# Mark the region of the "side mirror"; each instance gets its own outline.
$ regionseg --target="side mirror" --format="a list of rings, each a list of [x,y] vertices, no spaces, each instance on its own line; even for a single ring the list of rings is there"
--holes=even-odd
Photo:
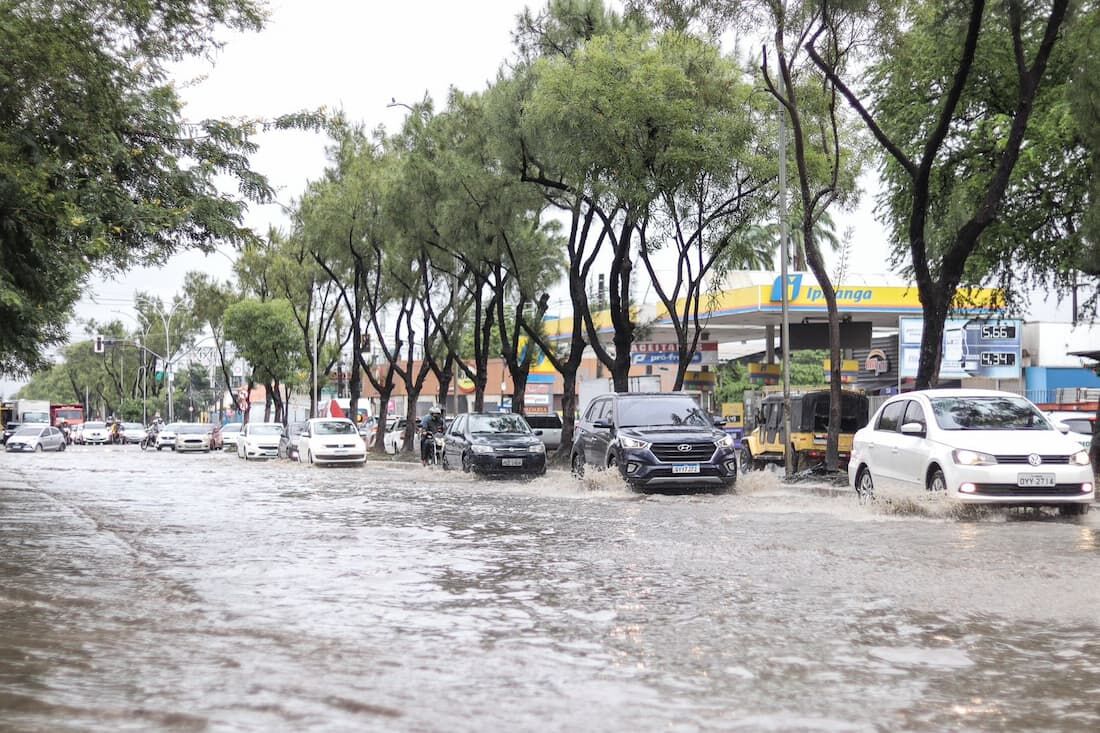
[[[1059,421],[1054,421],[1053,423],[1055,428],[1062,434],[1068,434],[1070,431],[1070,427],[1064,423]]]
[[[713,425],[717,427],[724,427],[726,423],[725,418],[719,417],[714,417],[713,420]]]
[[[917,422],[911,422],[901,425],[901,434],[920,436],[923,437],[926,433],[925,426]]]
[[[597,429],[610,429],[614,427],[613,422],[605,419],[601,419],[593,422],[593,427]]]
[[[300,438],[305,437],[303,438],[307,438],[311,435],[308,430],[306,431],[302,431],[299,435]]]
[[[543,435],[543,431],[541,429],[537,429],[533,431],[533,435],[539,436]]]

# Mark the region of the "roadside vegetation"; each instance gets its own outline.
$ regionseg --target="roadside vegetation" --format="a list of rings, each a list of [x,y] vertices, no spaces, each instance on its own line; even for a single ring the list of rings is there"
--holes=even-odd
[[[832,368],[840,370],[836,280],[824,265],[833,215],[859,201],[858,175],[876,168],[885,184],[878,208],[891,229],[897,267],[915,280],[926,320],[917,387],[935,384],[944,319],[972,285],[1002,287],[1006,312],[1022,309],[1030,286],[1061,294],[1099,274],[1100,10],[1095,0],[843,2],[628,1],[619,13],[598,0],[554,0],[517,18],[514,55],[483,91],[453,91],[447,100],[411,100],[403,127],[393,132],[301,111],[269,122],[185,121],[165,67],[169,60],[210,50],[220,28],[262,29],[261,7],[246,0],[113,1],[97,4],[31,1],[0,5],[0,158],[0,368],[11,373],[40,369],[24,393],[65,401],[93,396],[125,415],[143,392],[160,396],[153,343],[175,352],[209,338],[221,361],[213,383],[228,383],[227,342],[251,363],[250,385],[265,385],[276,416],[289,393],[344,379],[355,409],[367,379],[382,396],[381,425],[394,385],[403,384],[413,408],[429,373],[437,377],[443,402],[456,377],[473,382],[475,410],[484,406],[489,359],[503,355],[516,388],[512,407],[522,404],[536,344],[564,377],[570,397],[583,350],[590,347],[621,389],[626,387],[631,344],[646,330],[637,306],[648,287],[671,311],[681,358],[678,385],[704,331],[709,298],[732,270],[776,267],[780,231],[795,231],[797,258],[816,275],[829,309]],[[63,343],[69,311],[91,276],[162,261],[183,247],[211,248],[229,242],[239,250],[232,282],[189,272],[173,304],[140,296],[141,324],[89,323],[86,330],[117,339],[107,355],[93,355],[86,341],[61,347],[59,363],[46,365],[45,350]],[[331,137],[328,167],[294,200],[288,229],[252,233],[239,223],[247,203],[270,200],[270,188],[248,162],[254,132],[267,127],[322,129]],[[847,268],[884,269],[861,259],[858,233],[844,244]],[[836,372],[828,461],[835,468],[840,380]],[[781,197],[777,184],[781,126],[791,193]],[[226,173],[240,185],[233,195],[217,191],[215,177]],[[571,311],[573,323],[551,333],[546,318]],[[573,435],[574,404],[566,400],[564,443]],[[718,38],[747,29],[736,48],[721,47]],[[552,303],[549,293],[564,282],[570,303]]]

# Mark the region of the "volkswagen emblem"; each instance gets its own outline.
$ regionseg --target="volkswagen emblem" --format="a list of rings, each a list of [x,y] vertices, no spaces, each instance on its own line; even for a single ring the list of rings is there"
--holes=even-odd
[[[677,450],[681,452],[687,452],[691,451],[692,447],[690,444],[681,444],[677,446]]]
[[[1028,463],[1032,466],[1037,466],[1041,465],[1042,461],[1041,456],[1037,454],[1030,454],[1027,458]]]

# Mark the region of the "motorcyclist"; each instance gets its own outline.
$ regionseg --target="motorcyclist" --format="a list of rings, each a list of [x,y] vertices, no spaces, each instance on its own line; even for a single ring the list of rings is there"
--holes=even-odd
[[[421,421],[421,455],[422,465],[427,465],[429,457],[433,455],[435,450],[435,434],[444,432],[446,428],[442,407],[434,404],[429,411],[428,415],[424,416]]]

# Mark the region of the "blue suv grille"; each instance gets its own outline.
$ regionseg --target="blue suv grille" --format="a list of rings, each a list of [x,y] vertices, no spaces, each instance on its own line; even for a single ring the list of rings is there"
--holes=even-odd
[[[651,451],[660,461],[672,463],[695,462],[708,462],[714,454],[716,446],[712,440],[705,442],[663,443],[652,444]]]

